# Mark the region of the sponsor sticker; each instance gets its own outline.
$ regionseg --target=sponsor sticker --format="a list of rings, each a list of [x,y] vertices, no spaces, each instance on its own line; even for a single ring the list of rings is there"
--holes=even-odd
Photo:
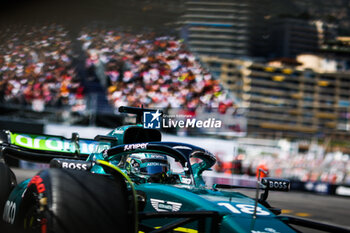
[[[8,223],[13,224],[15,219],[16,211],[16,203],[8,200],[5,205],[3,215],[3,220]]]
[[[62,162],[62,168],[70,169],[83,170],[88,170],[87,164],[77,163]]]
[[[42,135],[23,134],[11,133],[11,143],[15,145],[27,148],[39,150],[53,151],[62,152],[69,152],[73,153],[77,150],[75,143],[72,143],[72,141],[67,139],[63,139],[59,137],[46,136]],[[91,140],[79,139],[79,145],[80,153],[87,154],[91,154],[99,143]]]
[[[266,228],[263,230],[251,230],[251,233],[280,233],[280,232],[272,228]]]
[[[173,201],[168,201],[157,199],[150,198],[152,199],[150,199],[152,207],[158,212],[174,212],[179,211],[182,205],[182,203],[172,202]]]
[[[181,177],[181,183],[184,184],[189,185],[193,182],[192,181],[190,178],[182,177]]]
[[[124,146],[124,151],[134,150],[139,149],[147,149],[147,147],[148,143],[139,143],[137,144],[129,144]]]
[[[45,192],[46,188],[45,190],[45,184],[44,186],[43,180],[39,175],[35,175],[37,176],[34,176],[31,180],[28,185],[28,188],[31,184],[35,184],[35,185],[37,189],[38,193],[42,193]]]
[[[254,213],[255,206],[253,205],[245,204],[241,204],[226,202],[218,202],[217,205],[224,207],[230,211],[235,214],[248,214],[253,215]],[[262,209],[261,207],[257,206],[256,211],[256,215],[265,216],[271,215],[270,214],[269,212]]]
[[[262,180],[262,184],[266,185],[269,190],[280,191],[289,191],[290,182],[288,180],[280,179],[267,178],[263,178]]]

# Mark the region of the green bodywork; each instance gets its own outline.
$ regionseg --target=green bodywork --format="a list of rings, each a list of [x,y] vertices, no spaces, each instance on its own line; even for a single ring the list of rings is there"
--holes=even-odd
[[[194,211],[198,210],[215,211],[219,212],[223,217],[220,232],[251,232],[255,233],[262,232],[294,232],[293,230],[276,218],[277,217],[262,205],[258,205],[257,217],[253,219],[254,204],[254,200],[238,192],[226,192],[194,187],[177,185],[177,186],[147,183],[147,184],[136,185],[137,190],[145,192],[147,195],[147,202],[144,212],[157,212],[156,208],[160,211],[168,211],[166,204],[173,205],[182,205],[178,211]],[[156,227],[164,224],[169,220],[160,219],[156,221],[152,219],[153,220],[146,222],[151,226]],[[197,228],[196,224],[190,224],[184,228],[193,229]]]
[[[260,233],[295,232],[291,228],[278,219],[274,214],[262,205],[258,204],[255,218],[253,214],[255,202],[254,200],[238,192],[217,191],[206,187],[202,177],[202,172],[209,169],[213,164],[204,159],[201,163],[194,164],[191,169],[194,182],[190,184],[176,184],[176,185],[152,183],[135,183],[135,189],[139,192],[144,193],[146,198],[144,212],[167,212],[190,211],[202,210],[211,211],[217,211],[222,217],[220,228],[220,233],[243,232]],[[51,150],[55,148],[67,152],[76,153],[76,144],[66,139],[59,137],[37,137],[37,135],[27,135],[11,134],[11,143],[22,147],[27,145],[27,148],[33,148],[41,150]],[[99,142],[92,140],[88,141],[87,149],[91,150],[87,160],[92,161],[103,160],[115,165],[118,165],[121,155],[117,155],[106,157],[104,151],[109,148],[115,146],[125,144],[125,131],[131,128],[139,127],[141,126],[124,126],[116,129],[109,133],[108,136],[118,139],[113,142],[99,141]],[[20,208],[22,195],[25,191],[30,180],[26,180],[18,185],[12,192],[8,200],[16,203],[16,208]],[[160,219],[145,220],[143,224],[153,227],[159,227],[167,223],[169,219]],[[197,232],[197,223],[191,223],[177,229],[178,232]],[[90,171],[94,173],[103,174],[107,174],[102,166],[95,164]],[[209,218],[206,222],[208,233],[210,228],[210,222]]]
[[[258,204],[256,218],[253,217],[255,201],[252,199],[238,192],[215,191],[206,187],[202,175],[203,171],[209,169],[212,165],[205,161],[192,165],[193,177],[196,183],[192,185],[187,185],[179,184],[175,185],[152,183],[146,183],[136,184],[135,187],[138,192],[142,192],[146,194],[146,204],[144,212],[168,212],[205,210],[208,211],[217,211],[223,218],[220,230],[221,233],[242,232],[260,233],[283,232],[296,232],[281,221],[270,211],[262,205]],[[101,144],[101,148],[97,147],[96,153],[92,153],[88,159],[89,160],[103,159],[108,161],[117,165],[122,154],[114,157],[105,158],[101,152],[106,146]],[[156,228],[168,223],[168,219],[159,218],[145,221],[142,223]],[[119,128],[111,132],[108,136],[114,136],[118,138],[118,144],[123,141],[123,132],[130,127]],[[177,229],[180,232],[197,232],[197,223],[192,223]],[[104,174],[103,168],[95,165],[90,171]],[[210,229],[210,220],[208,220],[206,229]]]

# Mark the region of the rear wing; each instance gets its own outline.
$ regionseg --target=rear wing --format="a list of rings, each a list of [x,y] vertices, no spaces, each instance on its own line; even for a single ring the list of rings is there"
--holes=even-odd
[[[91,139],[79,138],[78,133],[73,133],[71,139],[60,136],[41,134],[33,134],[19,133],[7,131],[2,131],[0,134],[0,158],[7,156],[22,160],[45,163],[49,163],[51,159],[55,158],[76,159],[85,160],[95,149],[97,145],[105,144],[110,145],[109,139],[102,138],[98,138],[95,140]]]

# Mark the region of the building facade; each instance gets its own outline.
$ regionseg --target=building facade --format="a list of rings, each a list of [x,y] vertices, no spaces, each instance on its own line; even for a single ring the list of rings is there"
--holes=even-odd
[[[298,15],[297,10],[292,3],[282,2],[271,0],[250,0],[246,1],[232,0],[221,0],[217,1],[201,0],[189,0],[184,2],[184,13],[180,20],[181,24],[181,36],[192,51],[200,55],[224,57],[224,58],[243,57],[254,57],[269,58],[288,57],[293,58],[300,53],[315,52],[327,41],[335,38],[337,26],[318,20],[312,20],[302,15]]]
[[[310,21],[294,18],[277,18],[272,20],[271,27],[271,53],[272,57],[288,57],[292,58],[301,53],[310,52],[315,52],[318,50],[320,37],[319,36],[317,27],[315,23]]]
[[[311,136],[322,137],[327,135],[350,136],[349,118],[350,108],[350,72],[316,72],[308,68],[302,68],[302,66],[296,64],[287,66],[282,64],[277,66],[275,61],[273,66],[269,64],[257,63],[250,61],[226,59],[214,57],[202,57],[202,59],[221,80],[224,86],[229,89],[239,97],[242,101],[242,106],[247,108],[248,128],[248,135],[265,135],[273,137],[279,136],[296,137]]]
[[[182,18],[182,36],[187,44],[193,52],[204,55],[214,55],[222,57],[243,56],[249,55],[249,39],[248,34],[249,30],[248,26],[249,14],[249,7],[248,3],[237,0],[224,0],[216,1],[202,0],[198,1],[192,0],[185,2],[185,13]]]

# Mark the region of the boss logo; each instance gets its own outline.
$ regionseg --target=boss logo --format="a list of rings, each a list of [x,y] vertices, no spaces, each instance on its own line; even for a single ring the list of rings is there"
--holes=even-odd
[[[287,182],[270,181],[269,181],[269,188],[271,189],[275,188],[273,189],[287,189],[288,187]]]
[[[267,187],[269,190],[278,191],[289,191],[290,182],[289,181],[284,179],[280,179],[264,178],[263,180],[262,178],[262,183],[267,186]]]
[[[87,164],[76,163],[62,162],[62,168],[72,169],[81,170],[88,170],[88,168]]]
[[[4,208],[3,219],[6,222],[12,224],[14,223],[16,212],[16,203],[11,201],[7,201]]]

